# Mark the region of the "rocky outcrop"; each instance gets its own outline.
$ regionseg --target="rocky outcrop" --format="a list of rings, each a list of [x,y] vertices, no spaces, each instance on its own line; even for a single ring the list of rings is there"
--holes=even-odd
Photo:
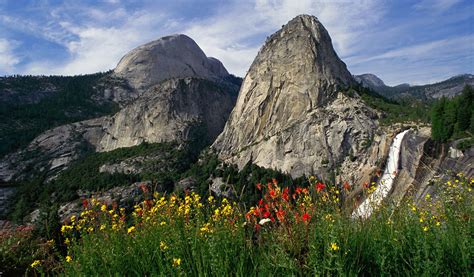
[[[93,151],[103,133],[102,126],[108,117],[99,118],[66,125],[61,126],[47,131],[40,135],[32,141],[26,149],[17,152],[6,156],[0,163],[0,182],[18,181],[30,178],[34,176],[43,175],[51,177],[68,166],[70,162],[76,160],[89,151]]]
[[[242,166],[251,160],[259,166],[277,169],[295,176],[306,174],[315,174],[323,178],[329,177],[330,173],[342,163],[355,163],[357,157],[367,155],[370,151],[366,144],[373,139],[378,125],[376,120],[378,115],[361,100],[355,91],[345,92],[347,87],[355,83],[345,65],[338,57],[334,50],[328,33],[319,21],[313,16],[303,15],[295,18],[268,39],[258,54],[243,82],[236,105],[222,133],[213,145],[223,160]]]
[[[183,142],[189,140],[199,132],[201,140],[212,142],[222,130],[235,102],[237,89],[224,86],[208,80],[192,78],[175,79],[165,81],[151,88],[138,99],[113,116],[104,127],[105,133],[100,142],[99,151],[107,151],[122,147],[129,147],[145,142],[153,143],[175,141]]]
[[[138,47],[130,52],[121,59],[114,71],[115,76],[126,79],[132,87],[138,90],[145,90],[152,86],[157,84],[164,80],[172,78],[197,77],[212,80],[219,80],[229,74],[220,61],[214,58],[208,58],[195,42],[186,35],[179,34],[170,36],[163,37],[157,40]]]

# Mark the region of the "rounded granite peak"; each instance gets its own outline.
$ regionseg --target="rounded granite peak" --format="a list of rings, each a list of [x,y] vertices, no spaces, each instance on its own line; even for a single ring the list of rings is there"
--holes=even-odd
[[[196,77],[213,80],[222,78],[228,75],[227,71],[220,61],[214,58],[208,58],[202,50],[193,39],[183,34],[173,34],[175,35],[166,36],[145,44],[134,49],[124,56],[120,61],[114,70],[114,74],[119,77],[126,79],[133,88],[140,90],[146,89],[164,80],[173,78]]]

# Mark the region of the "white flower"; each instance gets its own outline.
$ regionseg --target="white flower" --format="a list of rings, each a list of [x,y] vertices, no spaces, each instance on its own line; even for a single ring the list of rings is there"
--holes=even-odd
[[[264,225],[266,223],[272,221],[268,218],[263,218],[265,219],[261,219],[259,222],[260,225]]]

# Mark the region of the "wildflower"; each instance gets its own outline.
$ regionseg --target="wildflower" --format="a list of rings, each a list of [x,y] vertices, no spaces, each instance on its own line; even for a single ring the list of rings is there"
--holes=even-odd
[[[276,213],[277,218],[281,221],[285,220],[284,219],[285,213],[285,211],[280,209],[280,211],[279,209]]]
[[[48,240],[47,243],[47,244],[52,245],[54,245],[54,241],[55,243],[54,239],[50,239],[52,240]]]
[[[316,184],[316,188],[317,192],[320,192],[325,189],[326,185],[322,183],[319,182]]]
[[[333,251],[337,251],[341,248],[337,245],[338,244],[334,242],[332,243],[331,244],[331,250]]]
[[[346,181],[345,183],[344,181],[343,188],[347,191],[349,191],[351,188],[350,184],[348,184],[350,183]]]
[[[107,207],[104,203],[101,207],[101,211],[104,212],[108,211],[107,210]]]
[[[259,182],[256,186],[257,189],[261,191],[262,190],[261,185]]]
[[[33,268],[35,268],[41,265],[41,262],[38,260],[37,260],[33,261],[33,262],[30,266]]]
[[[128,228],[127,231],[128,234],[132,233],[136,228],[134,227],[136,226],[132,226]]]
[[[102,230],[104,230],[106,228],[105,224],[101,224],[99,229]]]
[[[284,189],[282,194],[282,198],[287,202],[289,201],[289,197],[288,192],[289,191],[288,187]]]
[[[64,242],[67,246],[68,245],[70,244],[70,239],[68,238],[66,238]]]
[[[167,244],[165,242],[161,241],[160,242],[160,249],[163,251],[167,250],[168,248]]]
[[[212,233],[211,226],[211,224],[209,223],[205,223],[200,229],[201,234]]]
[[[181,263],[181,259],[179,258],[173,258],[173,267],[179,267]]]
[[[69,256],[66,256],[65,260],[67,261],[65,262],[69,262],[68,263],[72,261],[72,257],[68,255]]]
[[[264,225],[266,223],[271,221],[271,219],[267,218],[263,218],[265,219],[261,219],[259,222],[260,225]]]
[[[160,221],[160,226],[163,226],[167,224],[166,221],[162,221],[161,223]]]
[[[304,213],[306,214],[303,214],[302,219],[304,223],[305,221],[305,223],[310,221],[311,217],[308,213]]]
[[[424,232],[426,232],[430,229],[429,228],[428,226],[424,226],[423,229]]]
[[[212,195],[208,197],[208,203],[211,204],[215,202],[215,199]]]
[[[61,228],[61,232],[64,233],[73,229],[73,227],[69,225],[63,225]]]

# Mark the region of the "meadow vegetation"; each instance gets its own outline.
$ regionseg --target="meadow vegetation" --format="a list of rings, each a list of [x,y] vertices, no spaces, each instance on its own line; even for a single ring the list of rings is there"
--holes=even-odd
[[[254,187],[260,194],[260,200],[249,209],[227,198],[203,197],[191,191],[183,196],[153,192],[143,185],[145,200],[129,211],[91,199],[83,201],[84,211],[79,215],[73,216],[61,228],[61,238],[56,242],[58,262],[52,269],[43,259],[32,260],[28,272],[33,273],[55,272],[70,275],[186,275],[245,276],[259,274],[266,275],[383,275],[430,276],[445,275],[468,276],[473,270],[472,256],[473,242],[472,236],[473,192],[474,181],[459,175],[450,180],[437,183],[433,194],[428,194],[415,203],[410,197],[397,206],[387,202],[368,219],[352,218],[349,209],[342,209],[342,200],[352,189],[351,184],[346,183],[340,188],[319,182],[313,177],[308,178],[309,186],[291,188],[280,186],[275,179],[265,184],[258,184]],[[367,187],[365,194],[371,193],[373,188]]]

